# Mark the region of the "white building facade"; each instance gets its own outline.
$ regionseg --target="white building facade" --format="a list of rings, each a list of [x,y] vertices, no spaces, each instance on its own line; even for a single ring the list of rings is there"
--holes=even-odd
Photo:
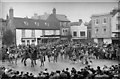
[[[120,12],[117,12],[112,18],[111,22],[112,30],[112,35],[111,35],[113,42],[120,42]]]
[[[33,44],[37,45],[40,40],[37,39],[45,38],[40,36],[47,35],[60,35],[60,30],[41,30],[33,29],[35,30],[31,29],[16,29],[16,43],[17,45],[21,44],[19,45],[24,44],[24,45],[31,44],[29,45]],[[49,38],[48,36],[47,38]],[[59,37],[58,36],[58,38],[59,38]]]
[[[76,40],[87,39],[87,28],[82,21],[81,19],[79,22],[75,22],[71,23],[70,29],[72,37],[72,40]]]

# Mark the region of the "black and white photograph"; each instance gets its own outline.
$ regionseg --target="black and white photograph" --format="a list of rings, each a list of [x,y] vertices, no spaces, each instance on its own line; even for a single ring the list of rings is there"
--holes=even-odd
[[[120,79],[120,0],[0,0],[0,79]]]

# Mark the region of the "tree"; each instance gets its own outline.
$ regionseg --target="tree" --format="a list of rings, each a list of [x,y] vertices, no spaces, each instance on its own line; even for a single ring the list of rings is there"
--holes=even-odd
[[[9,29],[10,30],[6,30],[3,34],[3,36],[2,40],[4,45],[9,46],[12,44],[13,44],[14,40],[14,36],[13,32]]]

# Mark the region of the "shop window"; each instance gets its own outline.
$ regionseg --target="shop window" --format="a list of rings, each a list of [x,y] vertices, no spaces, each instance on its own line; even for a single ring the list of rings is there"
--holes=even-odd
[[[77,32],[75,30],[73,33],[73,36],[77,36]]]
[[[80,34],[80,36],[85,36],[85,31],[81,31]]]

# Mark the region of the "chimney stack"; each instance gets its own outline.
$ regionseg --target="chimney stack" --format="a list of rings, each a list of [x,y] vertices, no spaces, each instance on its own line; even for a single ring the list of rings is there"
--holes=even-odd
[[[57,9],[53,8],[53,14],[56,14],[56,10]]]
[[[79,23],[81,24],[82,23],[82,19],[79,19]]]
[[[10,8],[9,11],[9,19],[13,19],[14,14],[13,13],[13,8]]]

